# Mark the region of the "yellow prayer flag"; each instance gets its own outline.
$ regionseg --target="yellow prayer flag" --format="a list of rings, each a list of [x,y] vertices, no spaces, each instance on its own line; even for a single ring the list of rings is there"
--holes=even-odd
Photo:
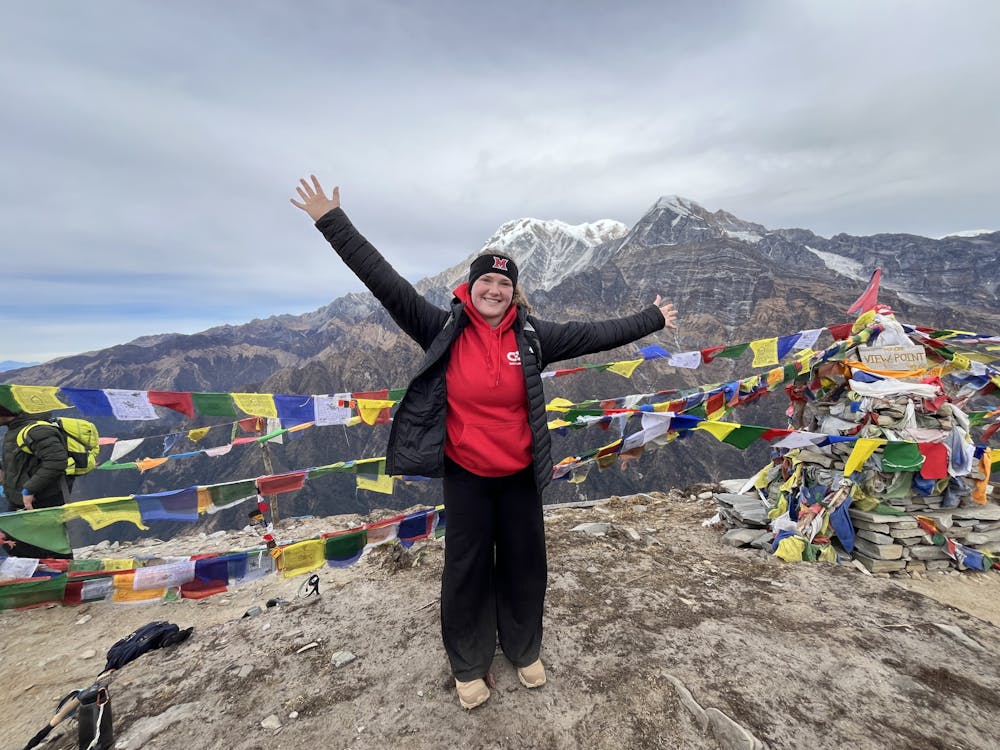
[[[861,331],[874,322],[875,313],[874,309],[865,312],[856,319],[852,327],[852,333],[855,334]]]
[[[766,374],[766,381],[768,386],[772,386],[781,383],[784,378],[784,368],[780,367],[769,370]]]
[[[383,474],[376,477],[366,476],[360,473],[356,477],[356,488],[387,494],[393,494],[394,479],[391,475]]]
[[[715,437],[718,441],[722,441],[732,432],[743,425],[736,423],[712,421],[707,420],[698,423],[695,429],[707,431]]]
[[[199,486],[197,489],[197,511],[199,515],[207,513],[213,506],[210,487],[204,486]]]
[[[961,370],[967,370],[971,369],[971,360],[966,356],[957,353],[953,355],[951,363],[954,368]]]
[[[772,338],[750,341],[749,345],[754,354],[754,358],[751,367],[766,367],[778,364],[777,347],[778,340],[776,336]]]
[[[783,492],[789,492],[801,484],[801,477],[803,469],[802,462],[797,462],[793,471],[789,478],[778,488]]]
[[[615,373],[627,378],[631,377],[635,369],[645,360],[641,359],[636,359],[636,360],[612,362],[607,366],[607,370]]]
[[[805,539],[795,536],[782,538],[779,542],[774,554],[787,562],[798,562],[802,561],[806,543]]]
[[[68,504],[63,507],[66,520],[81,518],[89,524],[95,531],[117,522],[123,521],[132,523],[142,530],[148,530],[148,527],[143,524],[137,502],[130,496],[123,497],[104,498],[74,502]]]
[[[204,438],[208,434],[212,427],[204,427],[190,430],[187,435],[189,439],[193,442],[197,442]]]
[[[861,468],[865,462],[880,446],[885,445],[887,441],[878,439],[860,438],[856,440],[855,445],[847,461],[843,472],[844,476],[848,476]]]
[[[546,411],[567,412],[574,406],[573,402],[564,398],[558,397],[552,399],[546,406]]]
[[[134,590],[134,573],[117,575],[113,577],[112,601],[119,603],[136,603],[162,599],[166,593],[166,588]]]
[[[273,396],[272,394],[243,393],[232,393],[231,395],[236,406],[249,415],[262,417],[277,418],[277,411]]]
[[[548,428],[551,429],[559,429],[559,428],[572,426],[573,423],[567,421],[562,419],[556,419],[548,422]]]
[[[131,570],[135,569],[135,561],[131,558],[114,558],[102,560],[102,570],[107,571],[118,571]]]
[[[23,411],[30,413],[35,413],[72,408],[59,400],[56,394],[59,388],[52,386],[11,385],[11,394]]]
[[[292,544],[283,548],[278,558],[279,564],[283,577],[288,578],[303,574],[325,565],[325,539],[315,539]]]
[[[288,428],[288,432],[296,432],[311,428],[315,426],[315,422],[305,422]]]
[[[396,402],[391,400],[361,399],[356,399],[357,408],[362,421],[366,424],[370,425],[374,425],[381,411],[384,409],[392,407]]]
[[[583,483],[587,478],[594,463],[588,461],[588,462],[574,466],[571,471],[571,475],[568,481],[571,483]]]

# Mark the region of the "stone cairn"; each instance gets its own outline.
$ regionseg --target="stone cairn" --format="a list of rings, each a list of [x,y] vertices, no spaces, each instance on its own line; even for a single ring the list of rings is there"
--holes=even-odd
[[[773,450],[773,461],[756,476],[751,494],[717,493],[718,517],[731,529],[724,538],[726,543],[771,548],[775,536],[786,530],[799,539],[798,546],[809,553],[792,559],[842,559],[851,557],[871,573],[940,571],[948,568],[990,570],[991,558],[1000,558],[1000,508],[995,485],[990,485],[970,434],[970,419],[957,404],[967,404],[971,393],[947,393],[942,381],[922,382],[916,377],[865,377],[866,370],[856,362],[875,349],[882,361],[899,351],[910,359],[924,357],[923,347],[892,346],[879,348],[859,347],[840,361],[823,363],[809,373],[808,380],[788,390],[793,402],[789,410],[796,430],[822,435],[879,439],[893,442],[880,446],[845,479],[844,471],[855,447],[854,440]],[[937,443],[938,462],[929,470],[917,443]],[[830,522],[837,507],[849,501],[850,530]],[[822,555],[827,545],[834,545],[832,554]]]

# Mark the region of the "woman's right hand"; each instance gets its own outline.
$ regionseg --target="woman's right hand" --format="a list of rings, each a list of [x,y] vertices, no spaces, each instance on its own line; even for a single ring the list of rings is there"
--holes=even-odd
[[[304,211],[312,218],[314,222],[330,211],[340,207],[339,185],[334,187],[330,199],[326,196],[324,190],[315,175],[310,175],[312,185],[304,179],[300,179],[300,186],[295,189],[302,201],[302,203],[291,197],[290,202],[298,208]]]

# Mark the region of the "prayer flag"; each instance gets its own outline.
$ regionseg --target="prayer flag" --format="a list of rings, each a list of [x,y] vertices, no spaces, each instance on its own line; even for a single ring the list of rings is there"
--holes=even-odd
[[[135,421],[154,420],[159,418],[145,391],[134,391],[118,389],[105,389],[104,392],[111,406],[115,418],[124,421]]]
[[[234,418],[238,416],[233,399],[231,394],[225,393],[191,393],[190,395],[194,406],[198,413],[204,416],[215,416],[230,417]]]
[[[113,416],[112,405],[103,390],[65,387],[61,389],[63,393],[80,413],[87,417],[102,416]]]
[[[289,395],[276,394],[274,400],[278,418],[283,427],[291,427],[306,423],[315,421],[316,417],[314,405],[314,400],[313,396]]]
[[[189,418],[195,417],[195,409],[192,394],[188,392],[148,391],[147,398],[151,404],[168,408],[183,414]]]
[[[345,567],[351,565],[360,558],[365,549],[368,539],[366,530],[362,528],[339,533],[326,537],[324,555],[327,562],[331,567]]]
[[[299,490],[303,487],[306,477],[306,471],[299,471],[282,474],[267,476],[257,479],[257,484],[259,495],[272,495]]]
[[[157,520],[164,521],[174,521],[195,522],[198,517],[198,491],[196,486],[183,489],[145,495],[136,495],[135,500],[139,508],[142,520],[146,522]]]
[[[873,454],[875,450],[886,443],[886,441],[877,439],[865,438],[860,438],[856,440],[855,445],[845,464],[843,472],[844,476],[849,476],[862,468],[867,459]]]
[[[615,373],[630,379],[634,371],[644,360],[642,359],[636,359],[636,360],[613,362],[608,365],[607,370]]]
[[[856,314],[862,314],[876,307],[882,270],[879,266],[874,271],[867,287],[860,297],[846,310],[847,315]]]
[[[42,578],[0,585],[0,610],[14,609],[61,601],[64,597],[68,577],[64,574],[48,578]]]
[[[924,459],[916,443],[910,442],[890,442],[885,445],[883,452],[882,465],[883,472],[909,471],[918,471],[922,466]]]
[[[247,393],[232,393],[233,401],[239,409],[246,413],[254,416],[276,418],[278,415],[273,395],[269,394]]]
[[[777,347],[777,338],[769,338],[750,342],[749,346],[753,352],[754,356],[751,367],[766,367],[778,364]]]
[[[32,413],[38,413],[71,408],[58,399],[56,393],[59,389],[53,386],[15,385],[11,384],[11,394],[19,406],[21,411]]]
[[[929,479],[941,479],[948,476],[948,451],[946,447],[943,443],[918,443],[917,448],[925,460],[919,470],[922,477]]]
[[[288,578],[309,572],[325,564],[325,539],[315,539],[289,545],[283,548],[278,559],[279,568],[282,572],[283,577]]]
[[[72,502],[62,507],[65,519],[82,518],[95,530],[101,529],[118,522],[128,522],[133,524],[143,531],[149,528],[143,524],[137,503],[132,497],[118,497]]]

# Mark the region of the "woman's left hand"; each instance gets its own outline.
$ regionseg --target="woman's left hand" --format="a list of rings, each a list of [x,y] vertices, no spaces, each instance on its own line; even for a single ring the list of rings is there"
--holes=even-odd
[[[677,329],[676,322],[678,313],[674,308],[672,304],[668,302],[664,303],[660,295],[657,295],[654,303],[660,310],[664,318],[664,327],[666,328]]]

